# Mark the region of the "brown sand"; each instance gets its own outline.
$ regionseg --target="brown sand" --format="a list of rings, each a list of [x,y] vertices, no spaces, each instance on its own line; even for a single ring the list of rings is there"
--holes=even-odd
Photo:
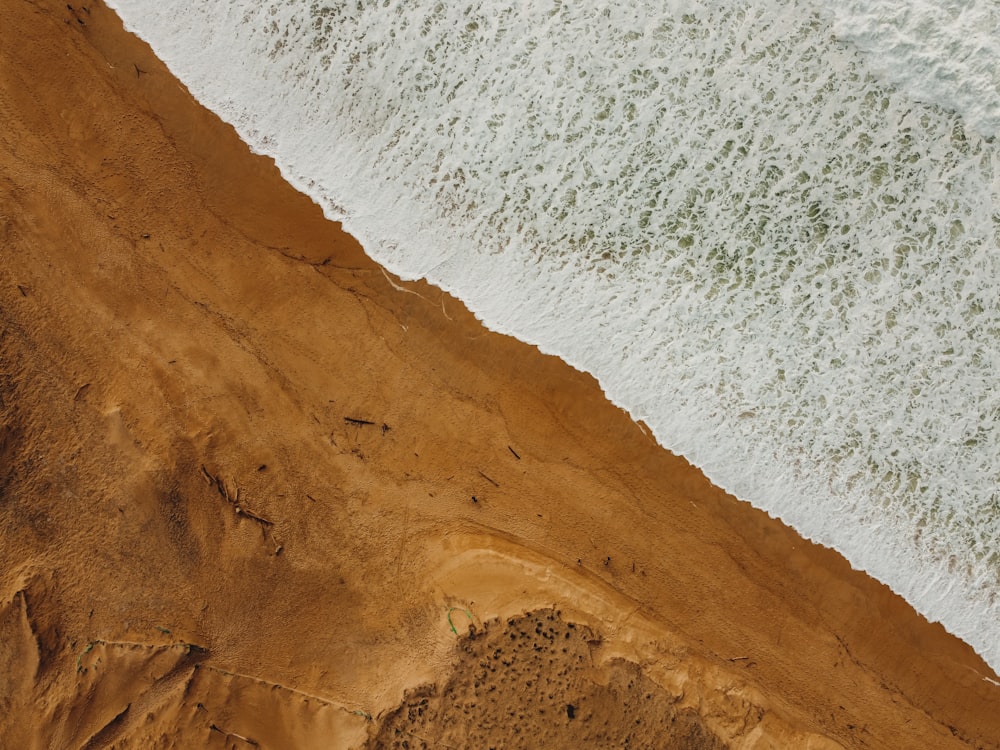
[[[457,301],[424,284],[394,283],[308,201],[283,183],[270,161],[251,155],[230,129],[201,108],[105,6],[3,0],[0,30],[0,748],[197,747],[668,747],[921,748],[1000,747],[1000,685],[972,650],[840,558],[715,488],[683,461],[659,449],[626,415],[606,402],[593,380],[519,342],[485,331]]]

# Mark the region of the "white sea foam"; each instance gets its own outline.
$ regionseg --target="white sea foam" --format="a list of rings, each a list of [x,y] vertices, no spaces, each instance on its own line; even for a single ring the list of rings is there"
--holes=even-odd
[[[985,136],[995,136],[1000,130],[1000,4],[984,0],[837,0],[828,4],[835,18],[834,31],[838,36],[855,44],[871,56],[875,69],[913,98],[953,109],[961,114],[967,126]]]
[[[806,2],[676,2],[658,5],[550,0],[439,3],[435,0],[208,2],[189,6],[162,0],[117,0],[118,10],[204,103],[233,123],[252,146],[273,156],[287,177],[355,233],[374,257],[405,277],[423,276],[460,296],[491,327],[528,340],[597,376],[609,397],[651,426],[661,444],[688,457],[723,487],[844,554],[970,643],[996,668],[1000,667],[1000,468],[998,464],[1000,293],[1000,160],[996,146],[966,129],[961,118],[882,84],[855,48],[835,39],[832,23]]]

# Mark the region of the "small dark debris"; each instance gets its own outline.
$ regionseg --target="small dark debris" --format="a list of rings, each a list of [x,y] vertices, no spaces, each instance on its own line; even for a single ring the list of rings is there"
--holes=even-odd
[[[266,471],[268,467],[267,466],[266,464],[262,464],[258,466],[257,470],[258,472],[262,472]]]
[[[575,719],[576,707],[572,704],[566,704],[566,710],[568,719],[572,720]]]
[[[490,483],[497,488],[500,488],[500,484],[480,470],[477,470],[478,474],[485,479]]]

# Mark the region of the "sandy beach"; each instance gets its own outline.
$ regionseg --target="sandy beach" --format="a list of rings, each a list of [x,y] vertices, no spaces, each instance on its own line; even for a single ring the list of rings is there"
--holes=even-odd
[[[966,645],[840,557],[715,487],[694,467],[658,447],[639,423],[605,400],[596,381],[533,347],[485,330],[459,301],[424,283],[401,282],[367,258],[361,247],[196,101],[105,5],[5,0],[0,34],[0,748],[359,748],[363,747],[1000,748],[1000,678]]]

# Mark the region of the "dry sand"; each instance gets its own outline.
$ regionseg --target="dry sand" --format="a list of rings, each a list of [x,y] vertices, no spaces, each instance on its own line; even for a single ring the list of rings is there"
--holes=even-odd
[[[192,98],[105,6],[2,0],[0,8],[0,748],[604,747],[991,748],[1000,746],[1000,686],[994,673],[966,646],[840,558],[715,488],[684,461],[661,450],[626,415],[606,402],[594,380],[518,341],[485,331],[460,303],[425,284],[393,281],[355,243]]]

